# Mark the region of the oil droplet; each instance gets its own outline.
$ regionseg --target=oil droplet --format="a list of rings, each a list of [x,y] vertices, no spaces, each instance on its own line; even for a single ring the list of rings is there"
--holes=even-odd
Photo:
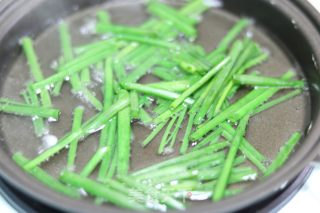
[[[56,145],[58,141],[58,138],[57,137],[53,135],[48,134],[44,136],[41,139],[42,144],[41,145],[38,149],[38,152],[39,154],[48,149]]]
[[[80,188],[79,191],[80,194],[85,197],[89,195],[88,194],[85,190],[86,189]]]
[[[56,122],[58,120],[56,118],[50,117],[48,118],[48,122]]]
[[[174,149],[170,147],[166,147],[164,150],[163,155],[169,155],[173,153],[174,151]]]

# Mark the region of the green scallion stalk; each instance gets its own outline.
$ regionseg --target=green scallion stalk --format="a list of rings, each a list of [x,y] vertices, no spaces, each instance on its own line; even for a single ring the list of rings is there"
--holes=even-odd
[[[189,145],[189,138],[192,131],[192,129],[194,121],[195,114],[190,114],[189,117],[188,123],[186,129],[185,134],[183,138],[182,144],[180,148],[180,154],[185,154],[187,152]]]
[[[77,131],[67,134],[59,140],[57,144],[39,155],[32,160],[27,163],[24,167],[27,171],[39,165],[63,149],[73,141],[75,140],[79,140],[80,138],[84,138],[93,133],[99,130],[104,127],[105,123],[115,116],[118,112],[125,108],[129,105],[129,96],[124,96],[121,98],[110,107],[108,111],[99,113],[91,119],[83,124],[81,128]]]
[[[214,131],[210,134],[207,136],[195,146],[194,150],[196,150],[200,149],[209,144],[212,144],[218,141],[221,135],[223,130],[222,128],[218,128],[218,129]]]
[[[140,93],[144,93],[144,94],[152,96],[166,99],[171,100],[173,100],[180,97],[180,94],[166,90],[155,88],[148,86],[140,84],[125,82],[121,84],[125,89],[130,90],[134,90]],[[188,104],[193,104],[193,99],[189,98],[185,98],[183,101]]]
[[[63,85],[64,81],[61,81],[57,82],[54,86],[53,90],[52,90],[51,94],[56,97],[59,96]],[[60,57],[58,60],[58,66],[63,66],[61,65],[65,63],[65,61],[64,57]],[[57,67],[55,70],[57,71]]]
[[[114,153],[112,157],[112,161],[110,165],[110,167],[107,173],[106,178],[110,179],[110,178],[114,177],[114,176],[116,173],[118,162],[118,154],[117,147],[115,144]]]
[[[117,79],[120,83],[123,79],[125,79],[127,75],[124,63],[120,61],[114,61],[113,64],[114,71]]]
[[[144,44],[156,47],[171,49],[175,50],[179,47],[176,44],[165,41],[158,39],[153,38],[144,36],[128,35],[119,35],[118,38],[125,41],[138,42],[136,43]]]
[[[35,81],[36,82],[40,82],[44,80],[44,77],[41,70],[40,65],[38,62],[38,59],[34,49],[32,40],[28,37],[24,37],[21,41],[25,56],[26,56],[30,70]],[[46,107],[51,107],[52,105],[50,96],[48,91],[47,90],[43,90],[40,94],[41,100],[42,105]],[[46,85],[47,86],[51,84]]]
[[[82,70],[80,74],[81,83],[84,85],[90,85],[92,81],[91,82],[91,78],[90,69],[88,68],[86,68]]]
[[[164,122],[160,124],[150,133],[152,134],[149,134],[147,138],[142,142],[142,146],[145,147],[152,142],[152,141],[162,130],[167,123],[168,122]]]
[[[131,112],[131,116],[133,119],[137,119],[141,116],[140,115],[139,98],[137,92],[133,91],[131,92],[130,93],[130,102]]]
[[[9,103],[1,104],[0,102],[0,112],[1,112],[18,115],[23,116],[39,117],[44,118],[49,118],[53,120],[58,120],[60,115],[60,110],[51,108],[34,106],[35,105],[19,104],[7,104]]]
[[[217,49],[221,49],[226,50],[228,47],[232,42],[232,41],[236,39],[241,32],[242,31],[250,24],[250,20],[246,19],[242,19],[236,23],[233,27],[227,34],[219,44],[217,48]]]
[[[193,25],[197,23],[197,22],[194,18],[190,18],[190,16],[186,15],[184,15],[175,9],[165,4],[161,4],[163,3],[153,1],[148,5],[151,7],[155,10],[161,10],[163,11],[170,16],[169,20],[176,19],[180,20],[179,21],[179,22],[183,22],[189,25]]]
[[[252,91],[245,96],[240,99],[235,103],[231,105],[211,120],[199,126],[197,130],[191,135],[191,140],[197,140],[199,139],[212,130],[217,126],[228,119],[234,118],[234,120],[238,120],[253,110],[258,106],[267,100],[280,89],[274,88],[269,88],[267,89],[256,89]],[[289,79],[293,75],[291,72],[287,72],[283,77],[285,79]]]
[[[214,144],[202,149],[174,158],[160,163],[156,164],[140,170],[133,173],[130,175],[136,176],[152,172],[152,171],[162,169],[162,168],[190,161],[200,156],[202,156],[206,154],[210,154],[214,152],[216,152],[225,148],[229,145],[228,144],[227,142],[222,142],[220,143]]]
[[[183,92],[188,89],[191,85],[191,82],[188,80],[181,80],[177,81],[172,81],[164,82],[166,81],[154,83],[148,84],[146,85],[155,88],[166,90],[174,92]]]
[[[243,154],[261,171],[264,172],[266,171],[266,168],[263,163],[264,162],[268,159],[264,156],[257,150],[244,138],[243,137],[242,142],[240,145],[240,149]],[[228,140],[232,140],[232,138],[235,133],[235,131],[231,125],[225,122],[226,123],[221,124],[221,127],[225,130],[222,132],[222,136],[226,138]]]
[[[230,61],[221,72],[220,71],[214,79],[214,81],[213,86],[209,93],[211,95],[205,99],[199,110],[196,117],[195,118],[195,123],[198,124],[202,123],[210,107],[215,101],[216,100],[218,95],[224,86],[227,82],[227,81],[233,73],[237,62],[240,57],[240,54],[244,52],[244,47],[243,42],[239,41],[237,41],[233,46],[230,55],[231,60]]]
[[[169,81],[173,81],[177,79],[179,79],[179,77],[176,73],[172,72],[172,71],[171,67],[170,69],[163,67],[157,67],[153,69],[152,72],[153,75],[161,79],[162,80]]]
[[[161,192],[135,181],[134,179],[127,177],[122,176],[118,178],[120,179],[119,180],[136,189],[148,195],[150,195],[154,198],[164,203],[170,207],[179,210],[185,210],[185,208],[184,204],[179,201],[176,200],[168,195],[165,194]]]
[[[272,108],[272,107],[284,102],[296,96],[301,94],[302,92],[302,90],[298,89],[296,90],[295,90],[274,100],[268,102],[264,104],[258,108],[253,112],[253,115],[259,114],[261,112],[269,109]]]
[[[171,141],[169,145],[169,148],[173,149],[174,145],[175,145],[177,136],[185,117],[188,109],[188,107],[184,107],[180,113],[180,114],[177,121],[175,125],[175,127],[169,139]]]
[[[154,35],[154,32],[152,32],[142,29],[132,27],[117,25],[105,24],[101,23],[97,23],[96,28],[96,33],[103,34],[109,33],[118,36],[150,36]]]
[[[75,140],[70,143],[69,152],[68,150],[67,166],[68,170],[73,170],[75,166],[76,154],[77,152],[78,140]],[[72,132],[74,132],[78,131],[81,127],[82,120],[83,118],[84,108],[82,107],[77,107],[74,111],[72,128]]]
[[[301,133],[297,132],[291,136],[291,137],[280,149],[280,150],[276,157],[273,161],[271,165],[267,168],[267,170],[264,174],[265,176],[269,176],[272,174],[284,164],[289,157],[289,155],[293,152],[296,145],[300,140],[301,136]]]
[[[105,179],[107,175],[108,170],[110,170],[112,158],[114,156],[115,152],[116,142],[117,117],[114,117],[110,122],[107,129],[105,128],[102,130],[100,138],[102,138],[102,133],[105,132],[106,136],[106,140],[103,144],[99,145],[101,146],[105,145],[109,150],[106,154],[102,161],[99,171],[98,176],[98,180],[100,181]]]
[[[129,106],[119,111],[118,116],[118,158],[117,171],[117,175],[127,175],[127,174],[129,170],[130,158],[130,154],[131,148],[130,150],[131,136],[131,121],[130,112],[130,108]],[[119,99],[121,99],[125,98],[129,96],[128,92],[124,90],[122,90],[119,94]]]
[[[100,24],[101,23],[105,25],[107,25],[111,23],[111,19],[110,15],[107,11],[103,10],[101,10],[97,12],[96,16]]]
[[[85,166],[82,170],[80,174],[83,177],[88,177],[94,170],[97,166],[102,160],[105,157],[106,153],[110,151],[107,147],[103,147],[96,151],[96,152]]]
[[[149,60],[150,55],[156,55],[158,51],[156,48],[147,46],[147,49],[143,52],[141,54],[137,55],[133,58],[130,60],[130,64],[133,66],[137,66],[142,63],[146,61],[147,60]]]
[[[271,87],[290,88],[303,88],[305,85],[303,81],[294,81],[284,80],[280,78],[276,78],[260,76],[246,75],[236,75],[233,77],[236,82],[242,84],[242,85],[246,85],[262,87]]]
[[[225,189],[228,183],[228,180],[230,177],[231,172],[234,160],[238,151],[240,145],[242,141],[242,139],[245,134],[245,133],[250,116],[251,115],[247,115],[246,117],[241,120],[234,136],[232,141],[231,146],[229,151],[221,173],[219,176],[215,189],[213,197],[213,201],[218,201],[222,199],[224,197]]]
[[[91,195],[102,198],[109,201],[110,202],[115,205],[126,208],[138,211],[146,211],[147,209],[146,207],[136,202],[132,199],[131,199],[127,196],[112,189],[104,184],[99,183],[74,173],[68,172],[63,172],[60,177],[60,180],[65,183],[75,187],[82,188]]]
[[[114,53],[116,49],[114,47],[106,48],[107,47],[102,45],[89,51],[83,54],[69,62],[65,63],[65,64],[58,68],[58,72],[55,74],[45,79],[35,83],[32,86],[32,90],[33,88],[36,92],[41,91],[49,85],[54,84],[72,75],[81,71],[91,65],[95,64],[110,55]]]
[[[178,98],[171,104],[171,108],[173,108],[173,109],[177,107],[183,102],[191,95],[208,81],[218,72],[229,62],[229,58],[227,58],[224,60],[217,66],[211,70],[202,78],[188,89]]]
[[[30,174],[42,183],[52,189],[58,192],[73,198],[80,199],[81,196],[79,191],[76,189],[69,186],[63,184],[56,179],[40,168],[36,167],[31,170],[27,171]],[[23,153],[15,153],[12,158],[20,167],[23,167],[29,161],[21,154]]]
[[[145,110],[142,108],[141,107],[139,111],[139,115],[138,119],[140,119],[140,120],[143,124],[147,126],[151,124],[153,120],[152,116]]]
[[[114,82],[113,77],[112,60],[111,58],[106,60],[104,70],[104,86],[103,91],[104,95],[103,106],[103,110],[106,111],[112,105],[114,97],[114,91],[113,86]],[[102,129],[99,141],[100,147],[102,147],[106,145],[109,131],[109,123],[107,123],[103,130]]]
[[[132,83],[136,82],[143,76],[148,73],[148,71],[161,59],[156,55],[153,56],[144,62],[135,69],[123,79],[123,82],[128,82]]]
[[[172,118],[167,127],[165,131],[163,136],[162,137],[158,150],[158,154],[163,154],[165,151],[165,147],[168,145],[169,141],[169,136],[171,132],[171,130],[173,127],[175,123],[178,118],[179,114],[177,112]]]
[[[171,13],[165,12],[167,11],[162,8],[164,7],[158,6],[162,4],[152,3],[148,5],[148,11],[154,15],[164,20],[166,20],[172,22],[176,28],[187,36],[193,38],[195,38],[197,34],[197,33],[196,29],[192,27],[189,23],[187,23],[184,21],[183,20],[187,20],[187,18],[184,18],[182,21],[181,19],[175,16],[174,17]]]

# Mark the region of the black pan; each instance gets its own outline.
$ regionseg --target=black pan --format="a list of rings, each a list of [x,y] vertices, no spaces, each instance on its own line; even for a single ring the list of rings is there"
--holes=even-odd
[[[291,0],[225,0],[223,9],[213,9],[204,16],[203,23],[199,26],[200,36],[198,42],[205,46],[210,51],[240,16],[246,16],[255,20],[257,27],[252,31],[255,39],[272,52],[269,62],[257,68],[263,73],[278,76],[289,69],[294,67],[298,74],[304,77],[308,83],[309,89],[304,95],[262,114],[251,120],[248,132],[248,139],[258,150],[271,159],[275,156],[281,146],[294,131],[301,130],[305,135],[298,147],[285,166],[269,178],[252,184],[240,195],[226,199],[218,203],[205,202],[195,205],[191,205],[186,212],[229,212],[242,209],[270,196],[278,191],[296,177],[308,163],[314,159],[319,149],[320,123],[319,119],[320,79],[319,67],[320,57],[320,41],[319,30],[320,22],[317,14],[305,1]],[[90,22],[90,18],[85,21],[82,17],[90,17],[99,8],[108,7],[115,22],[132,25],[141,23],[147,16],[138,0],[116,0],[110,1],[90,0],[1,0],[0,7],[0,78],[2,96],[19,99],[19,92],[28,78],[28,73],[24,58],[20,56],[21,52],[18,41],[22,36],[27,35],[34,37],[36,46],[45,74],[53,73],[50,67],[45,65],[51,63],[59,55],[59,44],[56,30],[54,26],[57,21],[63,18],[72,21],[74,42],[78,44],[88,41],[88,37],[79,35],[79,27],[85,22]],[[1,115],[0,168],[1,175],[4,179],[27,195],[50,206],[66,212],[122,212],[126,211],[112,206],[95,206],[91,200],[78,201],[63,196],[52,191],[24,173],[11,159],[11,155],[17,151],[22,151],[29,159],[36,155],[40,140],[33,137],[30,120]],[[134,170],[164,159],[157,157],[154,153],[157,141],[148,149],[142,150],[137,143],[133,143],[132,168]],[[51,132],[59,137],[69,131],[71,120],[68,116],[72,110],[80,102],[67,100],[63,98],[54,100],[55,105],[65,112],[62,116],[63,124],[52,125]],[[97,134],[80,144],[77,165],[81,168],[97,147]],[[62,152],[43,166],[53,175],[57,175],[65,164],[66,153]],[[134,126],[136,141],[140,140],[148,130],[142,127]],[[65,87],[63,93],[69,95],[69,88]],[[179,5],[182,1],[170,1],[171,3]],[[86,113],[87,118],[91,116],[93,112]],[[148,78],[143,81],[153,80]]]

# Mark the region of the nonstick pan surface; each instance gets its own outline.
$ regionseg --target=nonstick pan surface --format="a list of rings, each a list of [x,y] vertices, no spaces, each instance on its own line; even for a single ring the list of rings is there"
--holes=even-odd
[[[213,49],[229,29],[240,17],[245,16],[253,19],[256,23],[254,28],[247,33],[252,33],[254,39],[272,53],[268,62],[256,68],[261,73],[272,76],[279,76],[289,69],[293,69],[308,82],[310,89],[304,95],[291,100],[257,116],[251,120],[248,130],[247,138],[257,149],[272,160],[281,146],[290,136],[294,132],[299,130],[306,134],[295,152],[284,167],[278,172],[266,180],[259,181],[249,186],[247,190],[238,196],[232,197],[215,204],[209,202],[201,202],[190,206],[187,211],[210,212],[233,211],[243,208],[271,195],[295,177],[298,173],[315,155],[320,132],[320,125],[318,115],[320,93],[319,88],[320,77],[318,68],[320,39],[315,27],[306,15],[292,1],[238,0],[225,0],[223,9],[213,9],[204,15],[203,20],[199,27],[200,35],[197,42],[209,50]],[[75,46],[92,40],[91,36],[81,34],[79,29],[85,25],[90,28],[93,16],[98,9],[107,8],[111,11],[113,22],[128,25],[136,25],[143,22],[148,17],[142,4],[137,1],[112,1],[58,0],[54,1],[38,0],[31,1],[19,0],[3,2],[7,5],[1,18],[0,33],[0,72],[1,92],[2,96],[20,100],[19,93],[24,87],[29,77],[28,67],[19,47],[18,40],[25,35],[29,35],[35,38],[36,49],[45,75],[51,75],[53,71],[49,65],[59,56],[59,46],[58,33],[55,25],[59,19],[66,19],[70,23]],[[17,151],[21,151],[29,158],[36,157],[41,141],[34,137],[30,119],[1,115],[0,119],[1,129],[0,171],[3,177],[19,189],[41,201],[65,211],[82,212],[120,212],[125,211],[108,205],[98,206],[92,205],[92,200],[78,201],[65,197],[50,190],[22,172],[11,160],[11,155]],[[140,148],[139,142],[151,131],[139,125],[134,125],[135,140],[132,144],[132,171],[174,156],[160,157],[156,155],[155,151],[159,141],[155,141],[146,149]],[[50,133],[59,138],[70,130],[72,109],[79,105],[86,105],[71,97],[70,88],[65,86],[62,92],[62,98],[53,99],[54,105],[62,110],[61,122],[50,124]],[[97,148],[99,135],[97,134],[90,137],[79,145],[76,171],[80,170]],[[63,151],[42,166],[53,175],[57,175],[64,168],[66,160],[66,152]],[[94,115],[94,110],[87,110],[85,120]],[[148,75],[142,82],[156,81]],[[169,1],[178,6],[183,1]],[[100,89],[96,87],[96,94],[100,97]]]

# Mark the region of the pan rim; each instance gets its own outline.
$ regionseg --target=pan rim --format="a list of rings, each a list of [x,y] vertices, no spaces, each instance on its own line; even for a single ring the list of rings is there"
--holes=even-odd
[[[304,153],[304,157],[291,159],[289,162],[276,173],[266,180],[261,182],[257,185],[252,187],[241,194],[241,196],[251,197],[250,201],[242,202],[239,201],[238,196],[224,200],[218,203],[206,205],[200,207],[188,209],[186,212],[192,212],[195,210],[202,212],[208,211],[208,207],[217,209],[221,212],[231,211],[239,209],[249,203],[253,203],[253,200],[257,201],[266,197],[266,195],[278,190],[283,183],[283,176],[286,176],[286,179],[293,179],[302,169],[309,162],[316,156],[320,147],[320,144],[313,145],[312,141],[319,141],[319,135],[316,131],[316,129],[320,129],[320,118],[318,116],[312,129],[304,141],[304,143],[308,143],[309,146],[304,146],[296,152],[294,156]],[[46,187],[40,184],[30,176],[25,174],[19,167],[15,165],[9,157],[7,157],[3,150],[0,150],[0,156],[6,156],[6,162],[0,161],[0,175],[13,185],[16,186],[25,193],[41,201],[57,208],[74,212],[83,212],[87,209],[95,210],[97,212],[101,212],[105,211],[105,207],[93,206],[92,204],[70,199],[52,191]],[[283,2],[282,7],[290,7],[293,11],[289,12],[287,8],[283,11],[288,13],[295,12],[300,12],[304,19],[303,23],[306,24],[305,28],[312,28],[314,32],[318,33],[318,32],[307,17],[305,17],[299,9],[290,2]],[[18,0],[12,5],[4,15],[9,16],[10,10],[16,10],[22,4],[27,2],[35,6],[36,4],[44,0],[29,1],[25,0]],[[308,37],[312,44],[319,42],[320,38],[310,38]],[[319,62],[320,51],[313,48],[313,51],[316,52],[317,61]],[[125,210],[109,207],[114,212],[124,212]],[[4,36],[4,31],[0,33],[0,39]],[[14,24],[13,20],[12,23],[6,23],[10,30],[10,24]],[[299,4],[309,4],[306,2],[299,2]],[[50,199],[43,195],[48,195]],[[270,183],[278,183],[274,185]],[[17,179],[13,178],[15,175]],[[315,47],[315,45],[310,46]]]

